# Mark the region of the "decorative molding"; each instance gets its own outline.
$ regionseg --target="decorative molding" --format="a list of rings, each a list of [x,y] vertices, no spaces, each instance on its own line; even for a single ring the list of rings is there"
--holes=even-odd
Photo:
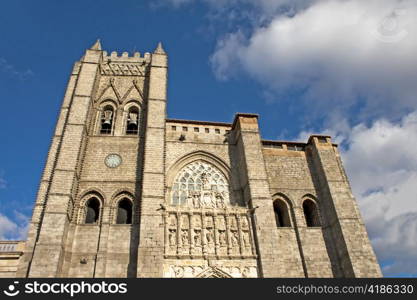
[[[139,64],[135,63],[124,63],[110,62],[106,62],[108,63],[104,63],[100,64],[100,68],[102,76],[103,75],[111,75],[115,76],[119,75],[132,76],[145,76],[144,73],[144,67]]]

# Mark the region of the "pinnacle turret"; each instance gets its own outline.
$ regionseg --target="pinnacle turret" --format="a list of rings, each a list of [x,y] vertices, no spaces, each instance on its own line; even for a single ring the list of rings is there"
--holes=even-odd
[[[97,39],[97,40],[94,45],[89,49],[93,50],[102,50],[101,46],[100,39]]]
[[[159,42],[154,52],[154,53],[159,54],[166,54],[165,50],[164,50],[161,42]]]

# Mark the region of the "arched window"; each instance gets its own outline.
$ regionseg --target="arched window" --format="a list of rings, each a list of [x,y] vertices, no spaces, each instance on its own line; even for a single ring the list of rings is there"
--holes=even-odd
[[[86,214],[85,223],[88,224],[93,224],[97,223],[99,219],[100,203],[97,198],[93,197],[89,199],[86,204]]]
[[[205,161],[197,160],[185,166],[179,173],[175,179],[173,184],[171,198],[171,205],[185,205],[197,208],[203,207],[212,208],[223,208],[226,206],[230,205],[229,190],[228,181],[220,170],[213,165]]]
[[[319,217],[318,210],[316,203],[311,200],[308,199],[303,202],[303,209],[307,226],[310,227],[316,227],[321,226]]]
[[[104,108],[101,115],[101,121],[100,134],[111,134],[112,130],[114,115],[114,111],[112,106],[110,105],[108,105],[104,107]]]
[[[117,216],[117,220],[116,223],[119,224],[132,224],[132,203],[129,199],[125,198],[118,202]]]
[[[139,112],[137,107],[134,106],[129,109],[127,117],[126,132],[127,135],[135,135],[138,133],[138,129],[139,123],[138,125],[139,117]]]
[[[275,200],[273,204],[274,208],[276,223],[277,227],[291,227],[291,223],[289,213],[288,207],[286,203],[282,200],[279,199]]]

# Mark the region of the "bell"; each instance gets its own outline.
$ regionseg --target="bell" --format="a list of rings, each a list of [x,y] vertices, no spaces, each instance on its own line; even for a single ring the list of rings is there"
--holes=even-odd
[[[130,112],[128,115],[128,124],[130,125],[132,124],[137,125],[138,114],[133,112]]]
[[[103,124],[108,124],[110,125],[112,120],[112,116],[113,112],[111,110],[107,110],[103,112],[103,119],[102,117],[103,121],[104,119]]]

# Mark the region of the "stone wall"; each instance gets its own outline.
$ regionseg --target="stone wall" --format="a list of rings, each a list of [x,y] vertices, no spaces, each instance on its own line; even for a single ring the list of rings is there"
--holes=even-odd
[[[16,273],[18,266],[21,261],[21,259],[25,245],[25,241],[0,241],[0,278],[5,278],[16,277]]]

